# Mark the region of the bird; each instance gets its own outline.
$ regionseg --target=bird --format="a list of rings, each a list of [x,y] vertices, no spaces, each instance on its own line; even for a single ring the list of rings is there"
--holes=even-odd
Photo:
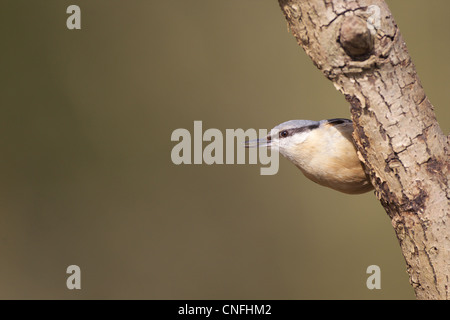
[[[352,120],[341,118],[335,118],[317,121],[311,120],[291,120],[280,124],[273,128],[265,138],[245,141],[245,148],[260,147],[267,147],[280,153],[298,167],[307,178],[320,185],[348,194],[362,194],[374,189],[357,154],[356,148],[352,139],[353,125]]]

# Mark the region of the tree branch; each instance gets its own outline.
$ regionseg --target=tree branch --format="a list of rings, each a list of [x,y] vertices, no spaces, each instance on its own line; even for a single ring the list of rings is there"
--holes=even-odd
[[[364,164],[374,186],[376,195],[390,217],[404,256],[411,283],[418,299],[450,299],[450,190],[449,181],[450,163],[449,159],[450,139],[443,134],[436,120],[433,108],[424,91],[399,30],[387,5],[383,0],[279,0],[280,6],[287,20],[289,28],[299,43],[315,64],[345,97],[349,103],[354,125],[353,135],[360,159]]]

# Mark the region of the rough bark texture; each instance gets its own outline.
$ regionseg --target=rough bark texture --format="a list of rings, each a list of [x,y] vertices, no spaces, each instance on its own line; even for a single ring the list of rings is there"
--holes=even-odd
[[[355,126],[354,137],[360,159],[364,164],[374,186],[376,195],[390,217],[404,256],[411,283],[418,299],[450,299],[450,234],[449,139],[441,131],[434,115],[433,108],[422,87],[400,32],[386,3],[382,0],[279,0],[280,6],[288,22],[289,28],[312,61],[347,99]]]

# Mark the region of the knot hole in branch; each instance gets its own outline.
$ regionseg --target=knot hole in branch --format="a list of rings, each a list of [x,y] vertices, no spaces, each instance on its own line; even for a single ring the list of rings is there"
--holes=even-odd
[[[374,46],[374,40],[369,28],[367,21],[357,16],[351,15],[353,16],[346,16],[343,21],[340,30],[339,41],[346,54],[350,56],[354,60],[362,61],[365,60],[372,54]]]

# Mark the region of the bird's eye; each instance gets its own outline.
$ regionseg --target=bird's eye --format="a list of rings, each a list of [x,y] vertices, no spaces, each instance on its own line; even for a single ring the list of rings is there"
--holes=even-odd
[[[279,133],[280,138],[284,138],[288,136],[289,134],[287,130],[284,130]]]

